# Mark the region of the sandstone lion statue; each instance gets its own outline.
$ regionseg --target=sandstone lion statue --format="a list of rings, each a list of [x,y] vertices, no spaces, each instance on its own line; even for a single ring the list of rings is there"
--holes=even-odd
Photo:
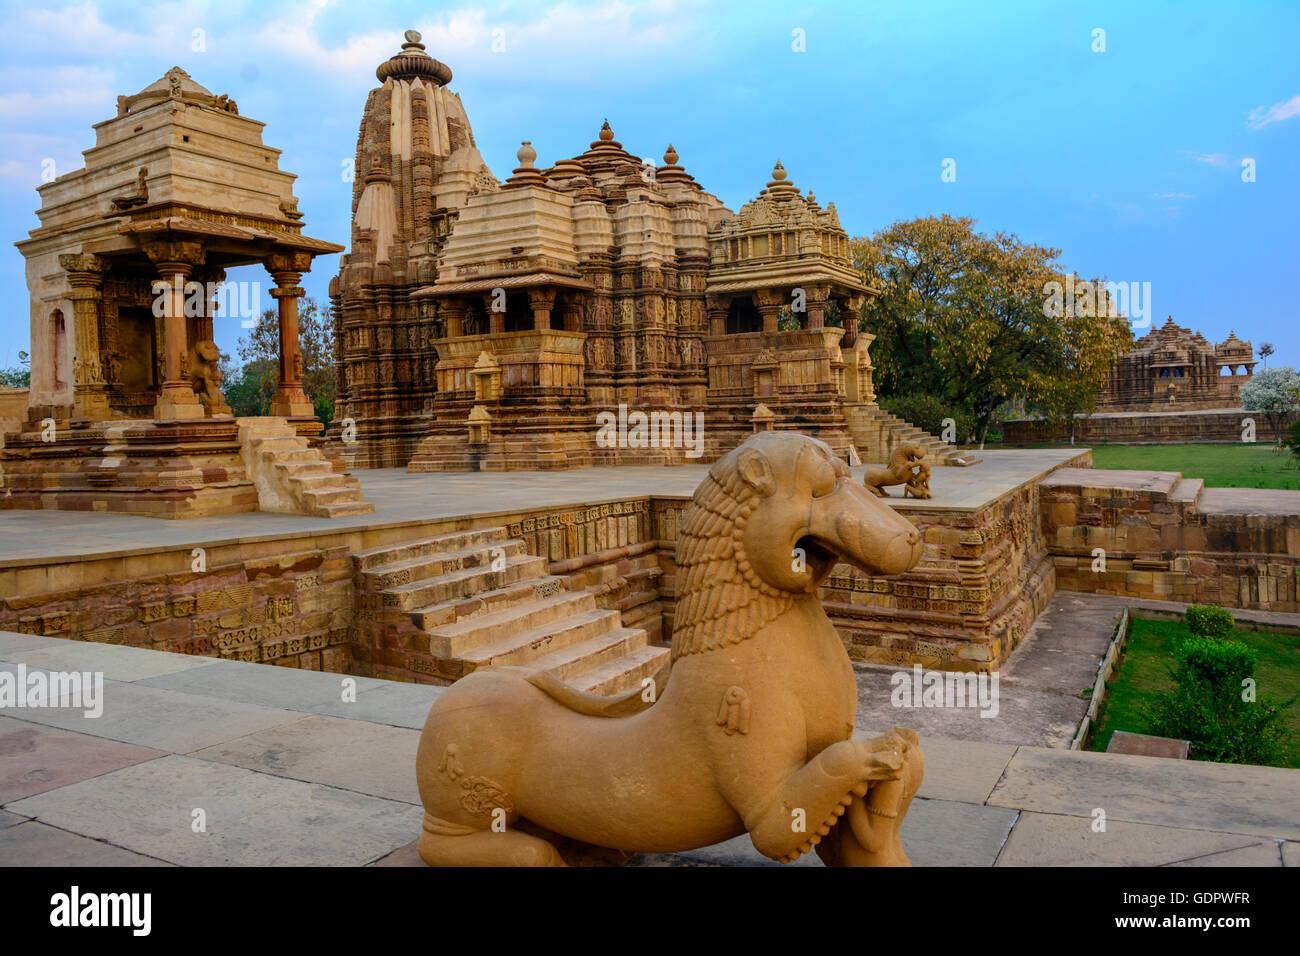
[[[656,678],[658,696],[637,689],[608,698],[578,691],[549,674],[507,667],[475,671],[448,688],[431,708],[418,747],[416,772],[425,815],[417,851],[429,865],[564,865],[557,843],[639,852],[674,852],[710,845],[748,832],[756,849],[785,863],[815,848],[828,865],[908,865],[898,831],[923,775],[923,756],[913,732],[897,728],[874,740],[852,740],[858,690],[850,661],[816,591],[841,558],[874,574],[898,574],[916,565],[922,547],[913,525],[859,486],[824,443],[791,432],[758,433],[714,463],[684,515],[677,545],[677,600],[670,672]]]
[[[219,366],[221,356],[219,348],[215,343],[209,340],[203,340],[196,343],[186,356],[192,388],[206,407],[208,415],[230,414],[231,410],[220,388],[223,376]]]
[[[911,496],[915,498],[928,499],[932,497],[929,486],[930,466],[924,460],[926,453],[924,448],[908,442],[895,448],[885,468],[868,468],[864,474],[864,484],[868,491],[879,497],[890,497],[884,486],[899,484],[904,484],[903,497]]]

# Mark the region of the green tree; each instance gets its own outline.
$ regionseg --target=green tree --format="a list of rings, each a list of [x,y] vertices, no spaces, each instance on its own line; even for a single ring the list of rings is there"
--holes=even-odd
[[[1296,394],[1300,387],[1300,376],[1292,367],[1281,366],[1256,372],[1250,381],[1242,386],[1240,394],[1244,410],[1263,412],[1273,429],[1279,445],[1283,443],[1283,423],[1286,416],[1298,408]]]
[[[307,297],[300,301],[299,316],[299,346],[303,357],[302,385],[312,400],[316,415],[327,425],[332,418],[336,387],[333,332],[332,325],[313,298]],[[278,315],[275,310],[267,309],[247,336],[241,336],[238,346],[239,356],[245,362],[234,384],[227,378],[224,392],[233,409],[238,410],[232,394],[232,388],[249,407],[263,407],[267,410],[278,383],[279,341]],[[265,406],[261,405],[261,396],[265,396]],[[268,414],[263,410],[252,414]]]
[[[0,369],[0,387],[13,388],[30,388],[30,368],[12,367],[10,368]]]
[[[278,364],[274,359],[262,358],[246,363],[237,370],[224,362],[222,367],[223,377],[222,390],[235,415],[240,417],[269,415],[270,402],[278,383]]]
[[[1056,250],[1025,243],[1007,232],[988,236],[974,232],[975,220],[944,215],[894,223],[871,238],[853,240],[854,259],[866,282],[881,291],[865,308],[860,327],[876,336],[872,352],[881,394],[920,393],[936,396],[957,411],[967,409],[976,420],[976,438],[982,445],[995,410],[1010,399],[1063,414],[1065,409],[1087,409],[1089,391],[1096,392],[1121,347],[1132,340],[1125,320],[1093,302],[1068,314],[1051,314],[1048,295],[1049,283],[1063,281]]]

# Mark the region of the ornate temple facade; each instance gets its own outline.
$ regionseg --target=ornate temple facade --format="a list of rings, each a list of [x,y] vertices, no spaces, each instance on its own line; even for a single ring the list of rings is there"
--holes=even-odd
[[[290,173],[278,169],[279,151],[262,143],[263,123],[242,116],[229,96],[214,96],[177,66],[134,96],[118,96],[117,116],[95,125],[96,145],[85,152],[85,166],[41,186],[40,226],[17,245],[26,260],[31,326],[31,385],[22,429],[7,435],[0,458],[5,507],[122,511],[171,517],[268,509],[339,515],[367,510],[353,480],[311,448],[322,430],[302,385],[297,323],[298,283],[316,256],[338,252],[343,247],[305,236]],[[265,266],[279,310],[279,379],[269,419],[235,420],[220,391],[219,351],[212,340],[216,299],[229,268],[249,264]]]
[[[791,183],[779,161],[763,191],[734,213],[688,174],[671,145],[657,166],[624,150],[607,121],[585,151],[542,168],[530,143],[523,143],[513,175],[500,182],[482,160],[448,67],[427,54],[413,31],[399,54],[380,65],[364,112],[357,146],[351,246],[332,285],[339,382],[332,436],[343,438],[348,461],[363,467],[407,465],[411,471],[531,469],[626,463],[711,461],[758,428],[795,429],[825,439],[840,455],[884,458],[902,433],[874,404],[868,334],[857,334],[855,319],[867,295],[833,204],[823,207]],[[939,462],[958,457],[945,447],[935,456]]]
[[[1241,407],[1240,388],[1252,378],[1255,359],[1251,342],[1241,342],[1232,332],[1222,344],[1212,345],[1199,333],[1177,326],[1170,316],[1164,325],[1136,341],[1133,349],[1116,361],[1098,398],[1097,412],[1175,411],[1232,408]]]

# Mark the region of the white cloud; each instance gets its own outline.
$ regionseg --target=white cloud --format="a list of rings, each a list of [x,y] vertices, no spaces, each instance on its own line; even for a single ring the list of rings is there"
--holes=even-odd
[[[1178,152],[1191,156],[1197,162],[1213,166],[1217,168],[1226,169],[1237,165],[1237,159],[1225,153],[1202,153],[1197,150],[1179,149]]]
[[[1166,199],[1193,199],[1197,197],[1193,194],[1190,194],[1178,192],[1162,193],[1152,193],[1153,198]]]
[[[1251,111],[1248,120],[1248,126],[1253,129],[1259,129],[1270,124],[1283,121],[1300,115],[1300,93],[1288,100],[1276,103],[1266,108],[1262,105]]]
[[[48,116],[89,114],[100,120],[106,105],[115,103],[114,74],[111,70],[74,67],[28,68],[20,71],[6,70],[0,81],[0,85],[6,92],[0,93],[0,118],[34,117],[45,120]],[[25,89],[15,89],[20,83]]]

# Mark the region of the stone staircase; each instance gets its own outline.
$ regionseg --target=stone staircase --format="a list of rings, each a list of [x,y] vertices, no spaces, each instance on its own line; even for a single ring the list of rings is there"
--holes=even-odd
[[[926,460],[930,465],[969,466],[982,461],[973,452],[963,451],[920,429],[874,405],[857,404],[845,406],[845,416],[848,430],[863,461],[884,463],[898,446],[908,443],[917,444],[926,449]]]
[[[651,645],[644,629],[623,627],[620,611],[597,608],[595,595],[589,591],[568,591],[563,577],[548,574],[548,559],[525,553],[523,540],[510,538],[504,527],[443,534],[435,538],[354,553],[353,562],[360,607],[376,608],[380,619],[405,616],[418,632],[417,643],[426,643],[435,675],[455,679],[482,667],[513,665],[547,671],[580,690],[607,695],[637,687],[667,662],[670,649]]]
[[[363,500],[360,484],[352,475],[340,471],[317,449],[311,448],[307,439],[299,436],[283,417],[250,417],[236,419],[239,430],[240,454],[248,476],[258,491],[259,510],[324,517],[336,517],[373,513],[374,505]]]

